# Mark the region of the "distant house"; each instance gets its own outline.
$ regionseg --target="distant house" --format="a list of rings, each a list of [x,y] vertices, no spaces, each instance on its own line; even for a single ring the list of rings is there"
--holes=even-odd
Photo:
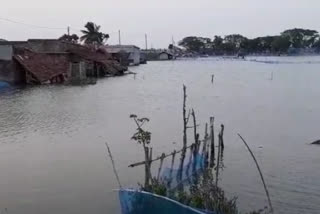
[[[150,61],[167,60],[171,60],[175,59],[175,55],[171,53],[171,50],[163,49],[150,49],[146,50],[142,50],[141,52],[144,56],[146,60],[146,61]]]
[[[173,55],[167,52],[163,51],[164,52],[159,53],[158,58],[160,60],[172,60],[173,59]]]
[[[128,63],[131,65],[139,65],[140,63],[140,48],[136,46],[132,45],[107,45],[106,47],[105,45],[105,50],[109,53],[116,57],[118,55],[119,55],[121,52],[123,56],[124,53],[128,53]]]

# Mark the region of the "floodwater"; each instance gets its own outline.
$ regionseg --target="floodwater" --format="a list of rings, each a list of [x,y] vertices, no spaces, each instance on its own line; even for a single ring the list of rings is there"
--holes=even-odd
[[[224,168],[220,182],[229,196],[237,196],[239,205],[242,211],[263,208],[267,202],[260,178],[252,159],[237,135],[238,132],[245,138],[255,154],[264,174],[276,213],[289,213],[294,214],[305,213],[314,214],[320,212],[320,147],[308,144],[320,138],[319,126],[320,118],[320,57],[255,57],[245,61],[229,59],[215,58],[161,62],[150,62],[146,65],[130,68],[138,74],[114,78],[100,79],[96,85],[81,86],[46,86],[0,91],[0,211],[7,210],[9,214],[64,213],[73,214],[102,213],[119,213],[117,194],[114,190],[118,187],[106,149],[105,141],[110,145],[119,174],[122,185],[128,187],[134,187],[138,182],[142,182],[143,168],[139,167],[131,169],[127,168],[127,164],[144,159],[142,147],[129,140],[135,130],[135,125],[128,116],[132,113],[152,119],[147,127],[152,133],[153,156],[182,146],[182,85],[186,84],[188,95],[188,106],[195,109],[201,136],[210,116],[215,116],[217,132],[221,123],[225,124],[225,135]],[[214,73],[214,84],[211,83],[211,77]],[[193,139],[190,133],[189,143]]]

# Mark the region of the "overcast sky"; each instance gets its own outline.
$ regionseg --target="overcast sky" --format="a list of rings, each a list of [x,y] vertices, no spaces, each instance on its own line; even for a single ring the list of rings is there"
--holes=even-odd
[[[320,31],[320,0],[7,0],[2,0],[0,11],[0,37],[9,40],[24,40],[28,38],[57,38],[67,31],[63,29],[53,30],[36,28],[12,23],[1,20],[3,18],[40,26],[67,29],[68,25],[75,29],[81,29],[87,21],[92,21],[100,25],[103,31],[110,34],[109,44],[115,44],[119,41],[117,30],[121,30],[123,44],[134,44],[144,48],[144,34],[148,33],[149,46],[156,48],[167,47],[173,37],[176,42],[187,36],[193,35],[198,36],[212,37],[216,35],[224,35],[234,33],[240,33],[250,38],[258,36],[277,34],[286,29],[296,27],[310,28]],[[73,29],[72,33],[80,33]]]

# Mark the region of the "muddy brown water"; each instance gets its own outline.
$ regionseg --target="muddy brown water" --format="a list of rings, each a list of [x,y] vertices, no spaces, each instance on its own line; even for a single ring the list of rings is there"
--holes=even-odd
[[[150,62],[146,65],[130,68],[138,74],[114,78],[100,79],[96,85],[82,86],[46,86],[0,91],[0,211],[7,209],[9,214],[66,213],[71,214],[104,213],[119,213],[119,204],[114,189],[118,188],[104,143],[108,142],[112,150],[122,184],[128,187],[135,187],[138,181],[142,182],[143,168],[128,169],[127,164],[143,159],[142,147],[129,140],[136,127],[128,116],[132,113],[151,118],[148,128],[152,131],[152,139],[155,155],[182,146],[182,84],[187,85],[188,97],[188,106],[194,108],[200,122],[200,134],[203,135],[205,122],[213,115],[216,119],[216,130],[221,122],[225,125],[225,139],[224,166],[221,183],[229,196],[237,196],[239,205],[242,211],[263,208],[267,201],[258,173],[251,158],[237,135],[238,132],[247,140],[261,165],[272,199],[276,213],[320,213],[320,146],[307,144],[320,139],[319,125],[320,119],[320,57],[255,57],[245,61],[229,59],[215,58],[161,62]],[[214,73],[214,85],[210,82]]]

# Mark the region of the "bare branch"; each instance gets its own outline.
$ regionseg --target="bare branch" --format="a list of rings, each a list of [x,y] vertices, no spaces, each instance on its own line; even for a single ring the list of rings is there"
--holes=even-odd
[[[109,157],[111,161],[113,168],[114,173],[116,177],[118,184],[120,188],[121,190],[122,188],[118,174],[115,166],[114,159],[113,159],[111,151],[108,145],[108,143],[105,143],[106,146],[108,150]]]
[[[247,143],[244,139],[239,133],[238,135],[247,148],[253,159],[259,172],[263,185],[268,199],[268,201],[270,208],[271,213],[274,213],[273,207],[271,201],[268,189],[267,188],[263,175],[262,170],[261,170],[259,165],[252,151]]]

